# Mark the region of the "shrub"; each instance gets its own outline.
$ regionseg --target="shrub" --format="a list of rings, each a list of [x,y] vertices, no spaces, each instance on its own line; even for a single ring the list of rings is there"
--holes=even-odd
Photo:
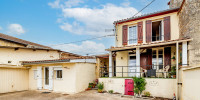
[[[111,90],[107,91],[112,94],[113,92],[113,90]]]
[[[144,92],[144,96],[149,97],[151,96],[150,92],[146,92],[148,91]]]
[[[103,82],[101,83],[100,83],[96,86],[98,86],[98,89],[103,90],[104,86]]]
[[[145,90],[146,82],[144,78],[133,77],[135,78],[133,78],[134,82],[134,92],[140,96],[143,91]]]

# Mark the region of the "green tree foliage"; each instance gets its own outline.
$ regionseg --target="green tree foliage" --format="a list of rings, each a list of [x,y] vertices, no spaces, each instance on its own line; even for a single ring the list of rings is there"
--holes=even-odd
[[[133,77],[135,78],[133,78],[134,82],[134,92],[139,95],[141,95],[141,93],[145,90],[146,82],[144,78]]]

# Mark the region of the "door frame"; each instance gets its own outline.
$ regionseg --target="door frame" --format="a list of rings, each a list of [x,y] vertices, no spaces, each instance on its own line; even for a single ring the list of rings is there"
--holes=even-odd
[[[158,51],[162,49],[163,51],[163,69],[164,67],[164,47],[159,47],[157,48],[152,48],[152,58],[153,56],[153,50],[156,50],[156,65],[159,65],[159,56]],[[160,69],[159,68],[159,66],[155,66],[157,67],[156,70]],[[152,64],[153,66],[153,63]],[[153,70],[153,67],[152,68]]]
[[[48,68],[49,70],[49,67],[44,67],[44,82],[43,80],[44,84],[44,89],[49,89],[49,85],[50,84],[46,85],[45,81],[46,83],[46,78],[45,69]]]
[[[136,57],[136,55],[130,55],[130,54],[128,55],[128,67],[130,63],[130,56],[135,56]],[[134,77],[130,75],[129,74],[131,74],[131,73],[128,73],[128,77]],[[133,67],[133,70],[135,70],[135,72],[136,72],[137,69],[138,69]],[[128,70],[128,72],[129,72],[129,66],[127,70]],[[136,73],[132,73],[135,74],[134,76],[136,76]],[[136,60],[136,59],[135,59]]]

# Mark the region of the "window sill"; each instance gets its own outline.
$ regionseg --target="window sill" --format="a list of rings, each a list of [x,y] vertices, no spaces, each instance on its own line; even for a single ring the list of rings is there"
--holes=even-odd
[[[55,80],[63,80],[63,78],[55,78]]]

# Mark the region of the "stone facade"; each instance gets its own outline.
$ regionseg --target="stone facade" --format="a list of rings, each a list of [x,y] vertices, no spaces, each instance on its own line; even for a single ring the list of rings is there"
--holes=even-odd
[[[188,37],[193,38],[193,41],[189,42],[188,46],[189,54],[188,52],[189,65],[192,66],[200,65],[200,0],[185,0],[185,3],[183,5],[181,10],[178,14],[179,20],[180,33],[180,38]],[[170,8],[173,8],[180,7],[183,1],[184,0],[171,0],[170,3]]]

